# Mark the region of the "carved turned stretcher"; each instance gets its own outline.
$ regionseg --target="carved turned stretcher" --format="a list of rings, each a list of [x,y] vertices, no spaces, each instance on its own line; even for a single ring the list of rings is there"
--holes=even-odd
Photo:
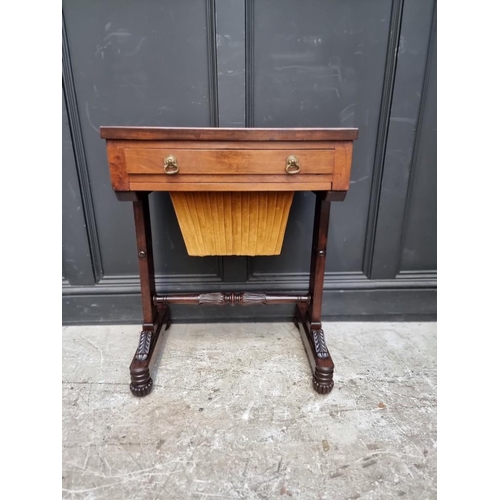
[[[334,365],[326,344],[321,322],[321,312],[330,208],[330,201],[343,201],[349,188],[353,141],[357,138],[358,129],[247,129],[191,128],[101,127],[101,137],[106,140],[112,186],[119,200],[133,202],[143,311],[143,323],[138,346],[130,367],[132,394],[145,397],[151,391],[153,383],[150,375],[149,366],[159,334],[171,324],[169,304],[243,305],[296,303],[294,322],[300,331],[313,373],[313,388],[323,395],[332,390]],[[308,294],[296,295],[256,293],[215,293],[171,295],[156,295],[148,195],[152,191],[165,191],[170,193],[181,230],[189,255],[276,255],[280,253],[294,191],[313,191],[316,195],[309,287]]]

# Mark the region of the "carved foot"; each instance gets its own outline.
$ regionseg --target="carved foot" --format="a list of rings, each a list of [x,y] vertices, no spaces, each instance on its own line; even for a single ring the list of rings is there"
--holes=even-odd
[[[130,389],[133,395],[138,397],[142,397],[147,395],[152,391],[153,381],[150,376],[149,363],[154,346],[151,342],[155,339],[153,331],[142,331],[140,335],[139,344],[130,368],[131,381],[130,385]]]
[[[147,395],[151,392],[153,385],[153,381],[150,375],[149,368],[146,368],[140,369],[136,369],[134,371],[131,367],[131,378],[130,389],[133,395],[139,397],[143,397]]]
[[[296,328],[299,329],[300,329],[299,326],[299,321],[295,315],[293,318],[293,322]]]
[[[316,367],[312,380],[314,390],[320,394],[326,394],[330,393],[334,386],[333,375],[333,367],[331,368]]]
[[[144,330],[140,333],[139,343],[130,367],[130,373],[131,377],[130,390],[134,396],[141,397],[148,395],[151,391],[153,386],[153,381],[151,377],[149,368],[155,347],[160,333],[170,326],[170,317],[168,308],[165,308],[160,311],[155,320],[154,325],[143,325]]]
[[[313,375],[312,382],[314,390],[320,394],[328,394],[334,387],[333,377],[334,371],[334,364],[332,360],[326,344],[324,333],[319,322],[311,324],[307,312],[306,306],[297,305],[294,321],[300,332],[309,361]]]

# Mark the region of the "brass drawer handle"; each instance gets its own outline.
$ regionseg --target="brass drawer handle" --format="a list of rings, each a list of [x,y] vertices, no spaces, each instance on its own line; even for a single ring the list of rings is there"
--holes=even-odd
[[[167,175],[173,175],[178,173],[179,172],[179,168],[177,164],[177,160],[175,156],[171,155],[167,156],[169,157],[164,158],[164,170]]]
[[[288,174],[295,174],[299,173],[300,170],[299,159],[298,157],[294,155],[289,155],[286,162],[286,167],[285,169]]]

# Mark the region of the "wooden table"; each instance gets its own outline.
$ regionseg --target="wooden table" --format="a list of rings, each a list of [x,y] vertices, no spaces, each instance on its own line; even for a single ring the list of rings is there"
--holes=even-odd
[[[150,375],[149,366],[160,333],[172,324],[168,304],[238,304],[242,305],[296,303],[294,322],[300,331],[313,373],[313,388],[323,395],[332,391],[334,365],[326,344],[321,321],[321,314],[330,207],[331,201],[343,201],[349,188],[353,141],[357,139],[358,129],[237,129],[203,128],[101,127],[101,137],[106,140],[112,186],[119,200],[133,202],[143,313],[143,323],[138,346],[130,367],[132,394],[142,397],[150,393],[153,383]],[[309,291],[299,295],[236,292],[174,295],[156,295],[148,195],[152,191],[170,192],[189,255],[272,255],[279,254],[294,191],[313,191],[316,196],[310,268]]]

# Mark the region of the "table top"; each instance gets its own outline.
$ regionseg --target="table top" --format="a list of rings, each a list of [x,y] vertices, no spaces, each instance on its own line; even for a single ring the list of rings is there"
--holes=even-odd
[[[120,140],[177,140],[224,141],[228,140],[237,141],[325,141],[349,141],[356,140],[358,136],[358,128],[218,128],[158,127],[101,126],[100,130],[101,138]]]

